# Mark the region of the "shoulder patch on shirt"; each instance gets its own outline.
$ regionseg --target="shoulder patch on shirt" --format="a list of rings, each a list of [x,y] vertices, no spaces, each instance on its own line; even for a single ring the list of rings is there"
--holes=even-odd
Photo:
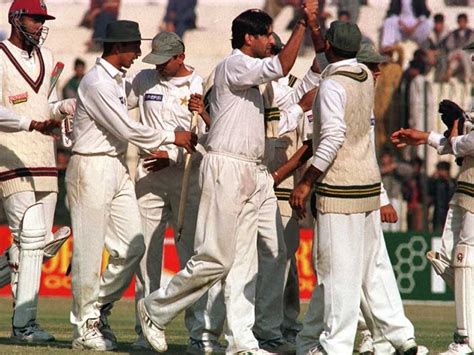
[[[10,103],[14,105],[26,102],[28,101],[28,92],[25,92],[20,94],[9,96],[8,98]]]
[[[154,94],[148,93],[144,95],[144,100],[147,101],[159,101],[159,102],[163,101],[163,95],[161,94]]]

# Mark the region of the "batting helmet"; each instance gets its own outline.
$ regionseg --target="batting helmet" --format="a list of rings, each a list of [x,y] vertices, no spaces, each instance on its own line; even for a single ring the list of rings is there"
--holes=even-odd
[[[53,20],[56,18],[48,14],[46,5],[44,0],[14,0],[11,5],[9,12],[9,18],[16,16],[28,15],[29,16],[40,16],[47,20]]]

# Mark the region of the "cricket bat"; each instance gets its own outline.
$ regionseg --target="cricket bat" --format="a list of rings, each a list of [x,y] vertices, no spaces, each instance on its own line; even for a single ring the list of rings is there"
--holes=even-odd
[[[183,176],[181,191],[177,221],[176,230],[177,235],[176,240],[178,241],[180,240],[183,227],[184,223],[184,216],[186,205],[189,186],[189,182],[192,164],[191,160],[192,156],[190,153],[187,153],[185,157],[184,171]],[[193,132],[195,131],[197,126],[199,115],[196,111],[193,111],[192,116],[190,127],[190,131]]]

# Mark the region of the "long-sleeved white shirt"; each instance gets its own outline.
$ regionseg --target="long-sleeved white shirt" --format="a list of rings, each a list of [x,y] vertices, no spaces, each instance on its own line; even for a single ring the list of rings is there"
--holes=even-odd
[[[264,124],[264,104],[258,85],[283,77],[283,71],[278,56],[262,59],[254,58],[244,54],[240,50],[236,49],[216,67],[213,89],[210,96],[210,112],[212,120],[207,140],[207,150],[235,155],[252,160],[261,160],[263,156],[265,135]]]
[[[16,132],[24,130],[28,131],[31,124],[32,119],[27,117],[17,115],[14,111],[8,109],[0,105],[0,130],[4,132]]]
[[[154,129],[133,120],[129,117],[126,101],[124,74],[102,58],[98,58],[95,65],[83,78],[78,90],[78,97],[73,130],[74,143],[72,149],[74,153],[87,155],[98,154],[117,156],[124,153],[129,142],[143,149],[153,151],[163,144],[173,143],[175,139],[174,132]]]
[[[188,102],[191,94],[202,94],[203,89],[202,85],[203,81],[201,77],[195,73],[193,68],[187,67],[191,74],[181,77],[163,78],[156,69],[150,69],[142,70],[132,78],[127,80],[130,84],[130,90],[127,90],[127,100],[128,108],[131,109],[138,107],[140,112],[140,121],[145,125],[159,130],[172,131],[189,131],[192,113],[188,110]],[[159,148],[168,152],[169,158],[174,162],[178,163],[182,161],[184,149],[173,145],[168,145]],[[199,132],[205,132],[205,123],[200,119]]]
[[[277,81],[272,82],[275,99],[276,104],[280,110],[280,117],[278,129],[280,136],[297,128],[300,124],[300,120],[303,116],[303,111],[301,107],[298,103],[305,93],[320,85],[321,75],[309,69],[299,84],[293,88],[288,85],[288,77],[281,78]]]
[[[449,143],[447,138],[443,135],[435,132],[431,132],[428,138],[428,144],[436,149],[440,155],[447,154],[452,154],[457,157],[461,157],[470,156],[474,155],[474,131],[471,131],[466,134],[458,136],[453,137],[451,140],[451,144]]]
[[[313,106],[314,115],[320,122],[321,127],[319,145],[314,147],[315,151],[311,164],[323,173],[326,170],[335,158],[345,139],[346,125],[344,118],[346,99],[346,92],[343,86],[335,80],[330,79],[324,79],[327,74],[334,71],[338,68],[344,66],[355,66],[359,63],[353,58],[329,64],[321,74],[322,79],[317,97]]]

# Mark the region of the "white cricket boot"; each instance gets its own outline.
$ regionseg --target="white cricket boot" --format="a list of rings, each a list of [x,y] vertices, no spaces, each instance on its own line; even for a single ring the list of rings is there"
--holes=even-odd
[[[225,354],[226,347],[221,344],[215,340],[201,340],[190,338],[189,341],[186,352],[188,354],[200,355],[215,354]]]
[[[449,346],[447,351],[445,352],[440,353],[439,355],[466,355],[473,354],[473,352],[471,348],[466,344],[456,343],[452,342]]]
[[[373,339],[371,334],[369,330],[365,330],[361,332],[361,333],[363,337],[359,346],[359,354],[362,355],[369,355],[374,354]]]
[[[154,324],[147,312],[144,303],[144,299],[138,300],[137,307],[138,315],[143,333],[146,339],[154,349],[158,352],[165,352],[168,348],[166,341],[165,332]]]
[[[75,349],[85,350],[104,351],[111,351],[117,349],[116,345],[109,340],[105,338],[103,334],[99,331],[100,319],[98,318],[93,318],[87,320],[83,326],[82,333],[83,334],[76,338],[72,342],[72,348]]]

